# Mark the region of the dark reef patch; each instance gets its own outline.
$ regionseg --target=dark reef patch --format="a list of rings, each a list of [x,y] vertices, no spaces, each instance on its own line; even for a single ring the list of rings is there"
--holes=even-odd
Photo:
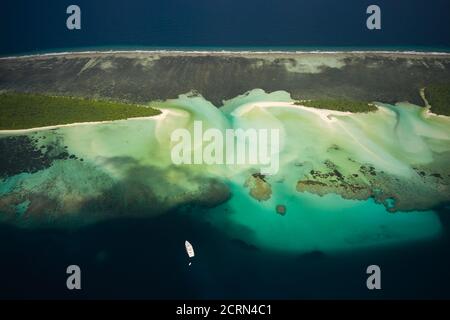
[[[334,163],[328,159],[324,163],[326,169],[321,171],[317,170],[312,170],[297,182],[296,189],[299,192],[310,192],[322,196],[329,193],[335,193],[340,195],[346,199],[365,200],[372,197],[376,202],[384,205],[388,212],[422,210],[428,210],[450,201],[450,193],[449,191],[450,181],[446,175],[449,169],[445,164],[435,163],[444,173],[435,173],[436,168],[431,165],[416,166],[412,168],[418,175],[409,179],[390,175],[381,170],[377,171],[375,167],[369,164],[361,164],[357,173],[352,173],[342,174]],[[442,159],[448,159],[446,155],[442,155]]]
[[[49,167],[54,160],[47,154],[51,151],[43,151],[36,147],[35,140],[27,136],[12,136],[10,137],[0,138],[0,153],[1,157],[0,166],[0,178],[5,178],[24,172],[33,173]]]

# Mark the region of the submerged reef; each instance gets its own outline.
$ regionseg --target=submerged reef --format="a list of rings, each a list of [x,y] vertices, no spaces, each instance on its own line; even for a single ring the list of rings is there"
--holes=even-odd
[[[271,196],[272,194],[272,190],[270,184],[266,182],[264,175],[262,175],[258,173],[254,174],[252,174],[246,181],[244,185],[246,187],[250,189],[249,194],[254,198],[260,201],[268,200]]]
[[[405,178],[397,176],[393,176],[383,171],[378,171],[372,166],[368,164],[360,166],[358,170],[353,173],[342,175],[332,161],[326,160],[326,164],[329,170],[325,171],[317,171],[313,170],[297,183],[296,190],[300,192],[310,192],[320,195],[324,195],[330,193],[336,193],[347,199],[365,200],[371,197],[377,202],[383,204],[389,212],[401,211],[426,210],[450,201],[450,169],[447,165],[439,168],[435,166],[422,166],[412,168],[418,173],[411,177]],[[445,155],[449,158],[450,154]]]
[[[70,227],[93,223],[107,219],[125,217],[149,217],[161,214],[187,204],[208,208],[227,201],[231,195],[227,186],[218,180],[199,177],[183,170],[175,168],[163,170],[150,166],[137,166],[127,170],[123,179],[116,179],[106,172],[90,164],[71,159],[55,161],[50,168],[35,173],[31,176],[21,175],[11,179],[0,181],[3,187],[10,188],[9,192],[0,195],[0,221],[27,227],[49,226]],[[179,181],[172,181],[172,175],[179,176]]]

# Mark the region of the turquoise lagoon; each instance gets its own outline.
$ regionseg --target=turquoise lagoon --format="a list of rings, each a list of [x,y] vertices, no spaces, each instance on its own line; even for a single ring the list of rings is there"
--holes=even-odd
[[[58,128],[52,136],[47,130],[28,133],[40,138],[41,146],[61,140],[68,148],[68,152],[84,159],[84,163],[70,160],[58,160],[49,168],[33,174],[21,174],[2,182],[1,196],[13,191],[25,193],[44,188],[48,194],[70,208],[64,215],[82,221],[93,213],[77,212],[78,203],[93,196],[100,196],[115,185],[129,178],[130,172],[141,170],[136,180],[139,188],[151,190],[154,196],[165,203],[169,209],[183,204],[179,197],[187,193],[201,193],[201,185],[208,179],[217,179],[230,187],[231,197],[227,202],[208,210],[206,215],[191,214],[197,219],[205,219],[231,238],[236,238],[262,249],[298,253],[315,251],[334,252],[398,245],[413,242],[431,240],[441,235],[442,227],[438,215],[432,211],[388,213],[384,206],[371,199],[365,201],[344,199],[335,193],[322,196],[306,193],[300,193],[295,190],[296,182],[311,170],[324,169],[324,160],[332,160],[344,174],[351,174],[357,167],[355,163],[369,163],[378,169],[403,178],[413,178],[416,173],[410,168],[414,164],[426,164],[433,161],[434,154],[450,150],[450,119],[429,114],[420,107],[405,103],[394,106],[378,103],[379,111],[368,114],[354,114],[294,106],[288,93],[281,91],[269,93],[256,89],[226,102],[220,110],[200,96],[189,94],[164,102],[152,102],[164,112],[155,117],[98,124],[85,124]],[[170,157],[170,151],[173,146],[169,136],[174,129],[182,127],[192,131],[194,121],[203,120],[204,126],[221,130],[229,128],[275,128],[281,131],[280,169],[277,174],[268,178],[272,186],[272,197],[267,201],[259,201],[251,197],[244,184],[246,179],[259,168],[252,165],[183,165],[175,168]],[[287,206],[287,213],[284,217],[275,213],[277,203]],[[156,215],[149,206],[148,216]],[[24,212],[23,204],[18,210]],[[197,144],[192,149],[203,147]]]

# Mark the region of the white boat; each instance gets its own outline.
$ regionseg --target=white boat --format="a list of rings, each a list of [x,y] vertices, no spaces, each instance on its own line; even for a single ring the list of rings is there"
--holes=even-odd
[[[187,254],[188,254],[189,258],[193,258],[195,255],[193,247],[190,242],[186,240],[185,242],[185,246]]]

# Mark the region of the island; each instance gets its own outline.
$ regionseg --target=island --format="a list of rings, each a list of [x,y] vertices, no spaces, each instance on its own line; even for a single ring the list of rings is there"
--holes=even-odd
[[[74,97],[54,96],[42,94],[36,94],[9,92],[0,94],[0,112],[2,115],[0,119],[0,130],[8,130],[27,129],[41,127],[87,122],[112,121],[116,120],[140,117],[147,117],[156,115],[161,113],[159,111],[147,106],[142,106],[116,101]]]

